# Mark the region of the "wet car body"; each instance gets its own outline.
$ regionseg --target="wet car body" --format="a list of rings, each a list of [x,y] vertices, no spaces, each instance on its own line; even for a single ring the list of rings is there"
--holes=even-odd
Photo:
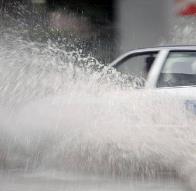
[[[116,68],[116,70],[123,74],[128,75],[144,78],[145,82],[142,88],[147,89],[155,90],[157,92],[161,93],[178,98],[183,99],[185,104],[186,108],[196,114],[196,99],[195,95],[196,91],[196,46],[167,46],[163,47],[159,47],[140,49],[134,50],[126,53],[121,56],[111,63],[112,67]]]

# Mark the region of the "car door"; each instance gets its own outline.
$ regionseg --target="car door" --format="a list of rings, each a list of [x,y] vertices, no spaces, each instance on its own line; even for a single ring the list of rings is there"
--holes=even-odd
[[[180,99],[186,108],[188,110],[196,114],[196,50],[172,50],[168,52],[168,53],[161,69],[156,85],[157,90],[169,96],[171,96],[175,99]]]

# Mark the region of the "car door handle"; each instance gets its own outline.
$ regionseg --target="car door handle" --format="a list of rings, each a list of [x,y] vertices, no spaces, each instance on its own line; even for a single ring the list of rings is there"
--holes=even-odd
[[[186,100],[185,103],[185,108],[189,111],[190,111],[196,115],[196,100]]]

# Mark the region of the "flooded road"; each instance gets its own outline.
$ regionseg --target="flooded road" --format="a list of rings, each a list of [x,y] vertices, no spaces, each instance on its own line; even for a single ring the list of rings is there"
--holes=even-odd
[[[115,71],[105,67],[100,73],[101,64],[96,60],[88,56],[84,58],[78,51],[67,52],[50,42],[44,44],[31,42],[6,34],[6,39],[0,37],[0,92],[0,168],[8,173],[0,173],[0,191],[38,191],[42,190],[55,191],[65,191],[126,190],[142,191],[151,190],[183,190],[181,183],[195,183],[194,169],[196,160],[194,151],[196,134],[195,117],[184,112],[184,102],[168,97],[164,93],[160,94],[156,92],[143,90],[133,90],[134,81],[128,84],[126,80]],[[175,173],[175,175],[161,178],[161,172]],[[75,175],[65,175],[67,171]],[[40,169],[44,169],[44,173],[39,173]],[[16,173],[10,173],[12,169]]]
[[[117,180],[109,178],[97,177],[93,176],[77,175],[58,175],[55,173],[50,172],[47,176],[45,173],[37,174],[21,174],[17,173],[0,175],[0,183],[1,187],[0,190],[5,191],[44,191],[42,190],[51,191],[185,191],[185,189],[180,182],[174,179],[164,180],[154,180],[150,181],[140,180],[142,181],[134,180]]]

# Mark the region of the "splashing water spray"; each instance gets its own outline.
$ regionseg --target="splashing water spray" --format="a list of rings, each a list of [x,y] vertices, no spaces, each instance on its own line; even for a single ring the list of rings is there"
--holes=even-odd
[[[194,188],[196,177],[196,163],[195,140],[196,136],[195,117],[186,113],[180,100],[174,100],[162,94],[148,90],[133,90],[134,82],[128,83],[120,74],[108,67],[102,65],[96,59],[89,56],[82,56],[81,51],[66,51],[57,44],[50,41],[46,43],[37,43],[30,40],[26,40],[17,32],[11,33],[3,28],[0,40],[0,163],[0,168],[6,171],[12,170],[35,171],[50,169],[61,170],[65,172],[73,172],[93,174],[98,174],[115,177],[126,177],[155,178],[161,176],[176,176],[185,180]]]

